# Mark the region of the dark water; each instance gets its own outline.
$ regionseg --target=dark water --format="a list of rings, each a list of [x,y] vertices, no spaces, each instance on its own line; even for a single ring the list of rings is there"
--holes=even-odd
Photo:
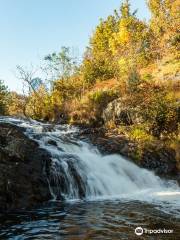
[[[51,202],[37,209],[7,213],[7,214],[0,214],[0,239],[12,239],[16,240],[31,239],[59,239],[69,240],[92,239],[107,240],[122,239],[157,239],[180,240],[180,218],[177,218],[175,214],[173,216],[158,209],[158,206],[153,205],[136,201],[125,202],[113,200],[115,201],[77,202]],[[134,231],[137,226],[149,229],[171,229],[175,232],[172,234],[144,234],[139,237],[135,235]]]

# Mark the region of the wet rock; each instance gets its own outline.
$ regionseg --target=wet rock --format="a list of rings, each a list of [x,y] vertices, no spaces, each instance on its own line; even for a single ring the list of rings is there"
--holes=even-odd
[[[29,139],[24,133],[24,129],[15,126],[7,123],[0,123],[0,210],[8,210],[18,208],[24,208],[34,206],[48,200],[52,197],[50,193],[47,179],[51,162],[49,154],[44,150],[39,148],[38,144],[34,141]]]
[[[80,162],[79,158],[73,154],[65,153],[63,154],[62,154],[60,158],[57,157],[57,161],[53,162],[50,172],[49,183],[50,181],[51,188],[56,197],[57,200],[65,200],[63,199],[69,196],[71,198],[72,190],[77,193],[77,197],[82,199],[84,198],[86,193],[87,179],[85,175],[83,175],[84,171],[84,167]]]
[[[146,168],[150,170],[153,170],[156,174],[161,175],[167,176],[170,175],[174,175],[178,174],[178,170],[176,166],[176,154],[174,150],[166,147],[162,147],[160,148],[156,146],[152,147],[147,148],[149,149],[144,149],[141,160],[141,166]]]
[[[54,146],[58,146],[57,145],[56,141],[50,139],[50,141],[49,139],[47,143]]]

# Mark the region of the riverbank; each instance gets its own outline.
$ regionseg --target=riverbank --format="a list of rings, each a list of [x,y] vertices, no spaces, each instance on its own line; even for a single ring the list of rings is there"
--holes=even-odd
[[[176,155],[176,151],[172,148],[166,145],[163,141],[159,141],[147,143],[142,146],[139,142],[130,140],[128,137],[123,134],[119,134],[116,129],[114,130],[108,130],[103,127],[98,128],[90,127],[80,127],[81,130],[78,136],[83,139],[89,140],[92,144],[97,146],[98,150],[103,154],[120,154],[125,157],[129,159],[135,163],[139,166],[145,168],[154,172],[159,176],[165,178],[176,179],[180,184],[180,170],[178,164],[178,160]]]
[[[40,123],[32,120],[28,121],[9,118],[2,118],[0,125],[0,210],[11,210],[21,208],[31,208],[42,204],[53,198],[58,200],[71,199],[86,199],[87,196],[99,196],[115,194],[122,188],[119,195],[123,194],[123,188],[122,181],[128,181],[134,192],[137,186],[134,181],[138,180],[139,190],[145,184],[149,188],[155,187],[151,183],[151,178],[159,184],[153,173],[147,172],[149,179],[148,185],[144,177],[143,168],[151,170],[163,178],[172,179],[179,181],[179,171],[176,164],[175,156],[175,152],[168,148],[159,144],[150,146],[142,149],[142,155],[137,155],[138,145],[134,142],[129,140],[124,136],[112,131],[111,132],[102,127],[96,128],[89,128],[86,126],[77,128],[70,125],[61,125]],[[94,180],[106,182],[98,189],[94,181],[90,186],[88,180],[89,166],[91,170],[90,176],[94,174]],[[113,179],[116,175],[118,188],[111,193],[114,182]],[[97,164],[101,165],[97,173],[93,166]],[[119,175],[113,168],[117,165],[116,169],[124,173]],[[104,168],[108,172],[107,177],[103,175]],[[98,148],[102,155],[96,152],[94,146]],[[136,162],[140,168],[129,162]],[[107,159],[104,163],[103,155]],[[112,154],[119,154],[122,156],[116,156]],[[112,159],[113,165],[110,164]],[[110,183],[112,180],[112,187]],[[126,158],[130,161],[123,159]]]

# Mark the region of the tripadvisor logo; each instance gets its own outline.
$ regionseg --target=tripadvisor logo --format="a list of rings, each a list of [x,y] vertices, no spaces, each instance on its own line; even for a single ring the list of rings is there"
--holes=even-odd
[[[141,227],[137,227],[135,230],[135,234],[139,236],[143,234],[143,228]]]
[[[135,230],[135,234],[139,236],[143,234],[143,233],[146,234],[169,234],[173,233],[173,230],[171,229],[155,229],[151,230],[153,229],[148,229],[144,228],[144,229],[141,227],[137,227]]]

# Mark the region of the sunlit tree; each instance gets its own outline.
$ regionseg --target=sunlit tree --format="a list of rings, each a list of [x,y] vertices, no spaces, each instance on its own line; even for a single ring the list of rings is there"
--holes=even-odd
[[[9,93],[7,88],[4,84],[2,80],[0,80],[0,115],[3,115],[7,113],[7,109],[9,102]]]

